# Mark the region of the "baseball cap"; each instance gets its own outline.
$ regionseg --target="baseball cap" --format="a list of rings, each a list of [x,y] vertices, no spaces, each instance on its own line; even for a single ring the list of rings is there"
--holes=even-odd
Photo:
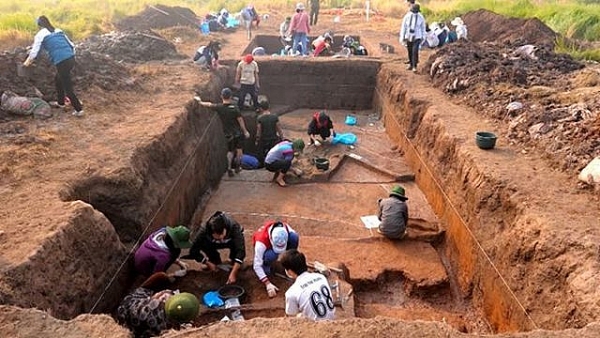
[[[288,235],[287,230],[283,227],[274,225],[275,226],[271,231],[270,235],[270,239],[272,246],[273,250],[277,255],[285,251],[287,247]]]
[[[221,96],[226,99],[231,98],[232,94],[232,93],[231,89],[227,88],[223,88],[221,92]]]

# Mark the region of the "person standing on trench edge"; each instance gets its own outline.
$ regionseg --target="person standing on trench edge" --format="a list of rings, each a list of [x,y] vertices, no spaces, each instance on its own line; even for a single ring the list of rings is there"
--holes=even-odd
[[[405,195],[405,189],[400,186],[394,186],[390,192],[388,198],[378,200],[378,218],[381,222],[377,231],[381,234],[388,238],[397,240],[402,239],[406,236],[408,220],[408,210],[406,202],[408,199]]]
[[[223,88],[221,92],[222,103],[203,102],[200,97],[196,96],[195,99],[202,106],[215,110],[220,118],[227,143],[228,152],[227,155],[227,170],[229,178],[234,176],[234,171],[238,174],[241,170],[241,159],[243,155],[243,141],[242,137],[249,138],[250,134],[246,128],[244,120],[238,107],[232,101],[232,91],[228,88]]]
[[[35,36],[31,50],[27,58],[23,64],[26,67],[30,66],[37,57],[42,48],[48,53],[51,62],[56,66],[57,72],[55,76],[55,85],[57,93],[57,101],[50,105],[60,108],[64,108],[65,104],[65,95],[69,100],[74,109],[72,116],[80,117],[84,115],[83,107],[73,89],[73,83],[71,77],[71,72],[76,63],[74,45],[62,30],[54,27],[46,16],[40,16],[36,21],[37,25],[41,28]]]
[[[400,35],[399,37],[400,43],[406,46],[408,55],[409,62],[407,69],[416,72],[419,59],[419,51],[422,40],[425,38],[426,30],[426,25],[424,17],[420,12],[420,4],[413,4],[409,12],[404,16],[401,27]]]
[[[259,76],[259,68],[257,63],[251,54],[248,54],[237,64],[235,81],[236,87],[239,87],[239,94],[238,107],[240,111],[243,110],[245,101],[246,95],[250,94],[253,106],[255,111],[258,111],[259,107],[258,102],[258,91],[260,87]]]

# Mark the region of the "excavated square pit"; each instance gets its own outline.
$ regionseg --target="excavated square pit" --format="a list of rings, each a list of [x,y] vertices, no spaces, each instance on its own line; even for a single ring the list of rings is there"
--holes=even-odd
[[[342,280],[349,283],[343,292],[346,308],[340,311],[346,317],[372,317],[380,315],[407,320],[430,320],[445,321],[461,332],[491,333],[485,318],[480,315],[479,304],[472,305],[471,294],[460,293],[456,278],[463,272],[453,270],[445,251],[438,248],[456,248],[455,256],[463,249],[440,234],[428,236],[432,229],[447,221],[435,215],[429,201],[430,188],[417,185],[415,176],[422,173],[417,162],[404,158],[406,149],[398,148],[399,132],[385,124],[389,112],[406,111],[405,95],[380,90],[381,61],[366,58],[348,59],[316,58],[260,58],[261,90],[270,100],[273,113],[279,114],[287,138],[305,137],[306,125],[315,111],[325,109],[332,115],[337,132],[353,132],[360,137],[355,149],[340,145],[306,150],[301,159],[306,166],[313,155],[337,157],[329,172],[297,179],[290,177],[291,188],[282,189],[273,185],[270,174],[264,170],[246,171],[233,178],[221,177],[225,166],[218,161],[206,161],[205,158],[221,158],[225,155],[217,128],[206,120],[198,121],[200,107],[192,105],[187,106],[191,122],[200,126],[194,133],[204,136],[188,138],[199,142],[202,151],[190,154],[181,133],[174,128],[172,141],[180,142],[196,163],[174,178],[173,184],[183,192],[169,196],[160,220],[176,219],[191,225],[194,231],[214,210],[223,210],[233,215],[246,229],[246,251],[251,261],[251,234],[268,218],[274,217],[288,220],[301,235],[300,249],[311,259],[345,267],[347,272]],[[358,221],[360,216],[374,213],[377,199],[385,197],[390,188],[399,181],[405,186],[410,197],[409,205],[417,209],[408,227],[413,230],[412,240],[397,242],[387,241],[365,230]],[[263,286],[256,279],[250,266],[240,274],[240,283],[248,293],[241,310],[245,318],[283,316],[283,291],[275,299],[267,299]],[[201,297],[206,292],[224,284],[227,273],[191,272],[173,286]],[[96,208],[105,212],[117,228],[129,226],[119,221],[128,217],[119,212],[120,201],[107,198]],[[205,309],[194,324],[202,325],[222,319],[229,311]],[[217,97],[221,87],[233,83],[233,72],[229,71],[221,83],[208,87],[202,96]],[[218,189],[210,193],[210,199],[204,199],[211,188],[206,184],[198,185],[191,182],[208,182],[221,179]],[[255,112],[243,112],[251,133],[255,133]],[[344,117],[351,114],[358,118],[358,126],[344,126]],[[79,191],[94,191],[92,186],[74,187],[72,199],[86,199],[75,194]],[[275,279],[277,285],[284,291],[291,284],[287,281]],[[180,123],[177,128],[188,128],[190,123]],[[215,133],[203,140],[206,131]],[[245,149],[252,152],[252,145],[247,143]],[[359,154],[358,159],[350,153]]]

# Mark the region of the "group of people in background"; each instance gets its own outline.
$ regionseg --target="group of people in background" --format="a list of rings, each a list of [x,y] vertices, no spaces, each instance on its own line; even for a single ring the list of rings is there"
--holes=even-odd
[[[456,27],[454,31],[450,30],[444,23],[439,24],[435,22],[428,26],[424,17],[421,13],[421,6],[413,0],[407,0],[409,10],[403,18],[400,31],[399,38],[400,43],[406,46],[408,58],[407,65],[407,69],[416,72],[419,59],[419,52],[422,47],[426,47],[433,48],[440,47],[447,43],[451,43],[460,40],[467,40],[468,36],[467,27],[461,18],[457,17],[452,20],[451,24]]]

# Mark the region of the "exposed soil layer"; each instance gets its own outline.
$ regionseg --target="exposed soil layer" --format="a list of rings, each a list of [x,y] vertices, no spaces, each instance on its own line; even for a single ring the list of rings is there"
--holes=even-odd
[[[196,228],[206,214],[225,207],[251,231],[267,218],[277,216],[286,219],[302,233],[301,245],[312,260],[349,261],[351,281],[362,288],[357,300],[357,315],[384,315],[397,318],[445,320],[460,331],[512,331],[542,329],[584,328],[551,332],[539,330],[518,335],[529,337],[599,337],[598,317],[598,199],[588,191],[576,189],[564,174],[550,169],[547,161],[533,153],[534,137],[526,149],[501,137],[495,150],[482,152],[472,142],[474,132],[483,128],[496,131],[511,128],[499,119],[484,120],[479,113],[488,101],[480,99],[477,112],[452,103],[421,76],[405,72],[399,62],[388,62],[393,54],[374,60],[334,62],[328,59],[293,61],[265,59],[263,90],[278,105],[313,107],[290,120],[292,136],[304,136],[305,124],[314,109],[341,107],[345,109],[336,120],[359,109],[374,109],[374,115],[383,118],[389,138],[381,136],[382,125],[366,123],[353,130],[362,138],[356,150],[370,162],[393,173],[412,173],[417,181],[403,183],[410,197],[411,229],[423,225],[434,233],[443,259],[427,241],[413,239],[396,244],[370,234],[357,220],[359,216],[373,213],[374,202],[391,188],[394,176],[372,171],[356,162],[344,162],[328,183],[298,182],[282,189],[271,182],[271,173],[247,170],[231,179],[225,179],[208,203],[204,203],[223,171],[224,160],[223,134],[210,120],[215,116],[191,103],[183,108],[195,91],[215,102],[221,87],[232,82],[233,67],[248,40],[243,33],[210,35],[227,43],[222,58],[232,58],[213,76],[184,63],[151,63],[130,67],[82,53],[98,69],[79,84],[88,114],[83,120],[59,113],[47,121],[2,116],[0,144],[0,202],[1,206],[0,249],[4,266],[0,279],[1,303],[48,309],[47,313],[1,306],[0,331],[7,336],[69,336],[118,337],[124,330],[104,316],[81,316],[66,322],[49,317],[70,318],[89,311],[98,299],[102,302],[95,311],[107,310],[118,302],[129,283],[129,266],[124,259],[127,252],[122,242],[131,242],[138,235],[165,224],[187,223]],[[315,323],[281,318],[248,320],[244,323],[223,323],[165,335],[181,337],[234,335],[239,336],[323,336],[466,337],[444,323],[404,322],[382,318]],[[565,105],[574,96],[583,101],[597,96],[594,87],[561,92],[562,86],[520,88],[509,82],[493,89],[520,98],[538,97]],[[405,308],[365,286],[383,276],[382,267],[391,267],[401,278],[380,284],[384,293],[402,286],[404,292],[392,296],[410,295],[420,307]],[[360,35],[365,41],[396,43],[398,21],[388,20],[389,31],[375,32],[387,19],[378,17]],[[184,40],[177,49],[188,56],[207,39],[175,29],[169,33]],[[365,24],[360,16],[342,16],[343,24],[335,27],[353,34]],[[570,85],[588,87],[599,82],[589,70],[573,77]],[[25,55],[9,55],[0,67],[12,74]],[[30,78],[41,83],[43,94],[52,93],[51,72]],[[11,74],[21,94],[35,92],[30,82]],[[292,65],[293,74],[301,74],[302,86],[290,87],[286,65]],[[574,123],[588,121],[586,110],[574,114]],[[282,16],[261,26],[274,32]],[[320,29],[330,29],[333,17],[324,16]],[[485,316],[492,328],[485,330],[475,321]],[[247,316],[270,316],[261,308]],[[439,244],[439,229],[446,229],[446,240]],[[126,263],[123,275],[114,275],[122,262]],[[369,75],[356,82],[357,69]],[[281,300],[275,300],[276,313],[281,314]],[[53,69],[41,61],[36,69]],[[201,276],[191,271],[188,281]],[[314,76],[326,79],[314,84]],[[342,146],[337,154],[350,152]],[[470,306],[483,312],[480,317]],[[493,103],[503,107],[510,102]]]
[[[545,47],[537,49],[533,58],[516,51],[520,44],[505,44],[462,42],[445,46],[429,57],[425,68],[434,86],[442,90],[462,104],[475,107],[482,116],[503,123],[500,137],[527,150],[534,149],[548,157],[557,167],[570,173],[577,173],[595,157],[600,155],[600,101],[597,94],[599,90],[591,80],[598,76],[593,70],[582,70],[584,65],[563,54],[557,54]]]
[[[175,45],[151,30],[135,31],[113,32],[108,34],[90,37],[81,43],[78,50],[88,50],[94,52],[103,54],[118,62],[142,63],[150,61],[161,60],[173,60],[185,58],[185,56],[178,54]]]
[[[512,45],[516,43],[553,46],[558,35],[551,29],[537,18],[527,19],[514,18],[506,17],[484,9],[474,11],[470,12],[461,17],[467,26],[469,40],[476,42],[482,42],[486,41]]]

